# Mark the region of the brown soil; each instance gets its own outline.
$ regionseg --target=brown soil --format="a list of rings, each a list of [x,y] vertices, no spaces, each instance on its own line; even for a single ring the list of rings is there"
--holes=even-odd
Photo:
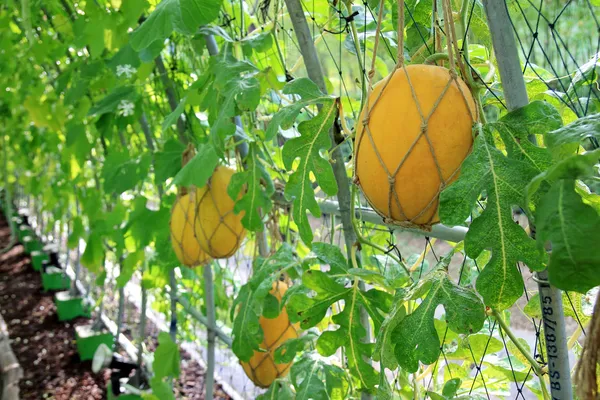
[[[24,250],[22,245],[18,244],[0,256],[0,312],[7,324],[13,350],[24,372],[24,376],[20,382],[21,400],[38,400],[48,398],[59,400],[87,400],[106,399],[106,385],[111,377],[108,369],[98,374],[91,373],[91,362],[80,362],[75,343],[74,326],[88,324],[89,320],[82,318],[68,322],[62,322],[58,320],[52,292],[43,293],[40,274],[31,268],[31,260]],[[175,397],[179,399],[200,400],[204,399],[204,372],[201,366],[182,350],[181,376],[174,384]],[[10,231],[5,219],[0,214],[0,249],[4,248],[10,241]],[[149,322],[148,331],[154,338],[148,346],[154,350],[158,331],[154,325]],[[228,395],[215,382],[214,399],[229,399]],[[129,331],[125,329],[125,335],[130,336]]]
[[[96,375],[91,372],[91,362],[80,362],[76,349],[73,325],[86,323],[86,319],[80,319],[66,323],[60,322],[57,316],[52,293],[43,293],[40,274],[32,269],[30,259],[25,253],[22,245],[16,245],[6,253],[0,255],[0,311],[7,324],[13,350],[25,373],[20,383],[21,400],[38,400],[46,398],[53,398],[57,400],[93,400],[106,398],[106,383],[109,377],[109,371]],[[0,248],[4,248],[9,243],[10,232],[4,218],[0,216]]]

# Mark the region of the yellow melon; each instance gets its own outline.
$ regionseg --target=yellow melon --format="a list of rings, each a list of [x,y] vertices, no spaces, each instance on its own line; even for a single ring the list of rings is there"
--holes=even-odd
[[[195,214],[195,197],[196,193],[192,192],[190,194],[186,194],[178,199],[173,206],[171,213],[170,221],[171,243],[178,260],[184,265],[192,267],[206,263],[211,258],[201,248],[195,236],[194,230]]]
[[[293,339],[298,337],[298,324],[291,324],[289,320],[286,308],[284,307],[276,318],[270,319],[261,316],[259,322],[264,334],[264,338],[260,348],[265,351],[255,351],[249,362],[241,362],[243,368],[247,375],[257,386],[265,388],[270,386],[276,378],[283,377],[287,375],[292,364],[292,362],[284,364],[276,364],[274,360],[275,351],[288,339]],[[280,301],[289,287],[283,282],[276,280],[270,293]]]
[[[452,79],[449,70],[440,66],[410,65],[399,69],[375,85],[369,98],[369,104],[364,107],[358,121],[354,160],[355,164],[355,177],[369,203],[381,215],[389,221],[405,225],[416,225],[426,228],[439,221],[438,210],[439,194],[443,188],[457,178],[461,164],[470,152],[473,143],[472,128],[476,114],[475,102],[467,86],[460,78]],[[427,136],[420,134],[423,130]]]
[[[213,258],[226,258],[234,254],[240,246],[246,232],[241,221],[245,212],[237,214],[233,212],[235,201],[227,194],[227,188],[234,172],[233,170],[223,166],[218,166],[206,186],[198,190],[196,202],[196,213],[195,230],[196,236],[202,249]]]

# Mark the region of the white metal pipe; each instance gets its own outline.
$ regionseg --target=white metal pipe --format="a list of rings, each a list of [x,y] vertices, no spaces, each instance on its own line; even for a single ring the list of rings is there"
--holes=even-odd
[[[544,325],[544,333],[546,341],[550,386],[552,398],[558,400],[572,400],[573,397],[567,341],[561,291],[549,284],[547,269],[537,273],[538,287]],[[505,2],[496,0],[484,0],[484,6],[486,14],[503,87],[504,96],[509,110],[526,106],[529,102],[515,40],[508,10]],[[535,227],[530,222],[531,235],[535,240]],[[541,385],[545,384],[540,376]],[[531,140],[536,141],[534,136]]]
[[[459,242],[463,240],[468,230],[468,228],[460,226],[451,227],[441,224],[437,224],[433,226],[431,231],[429,232],[417,229],[409,228],[391,224],[385,224],[382,217],[377,214],[372,208],[356,208],[355,210],[358,218],[363,221],[379,225],[386,226],[393,230],[413,232],[424,236],[433,237],[452,242]],[[334,201],[327,200],[318,202],[322,212],[328,214],[334,214],[338,216],[341,214],[338,203]]]

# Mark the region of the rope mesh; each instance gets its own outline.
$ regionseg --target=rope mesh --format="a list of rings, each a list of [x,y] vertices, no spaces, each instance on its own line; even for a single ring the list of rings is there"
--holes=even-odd
[[[264,339],[260,346],[260,351],[255,351],[249,362],[241,362],[244,370],[250,379],[259,387],[266,388],[276,379],[287,375],[292,364],[293,363],[277,364],[274,357],[275,352],[283,343],[289,339],[297,338],[299,335],[299,325],[290,323],[286,308],[284,307],[280,312],[277,317],[271,319],[261,316],[259,322],[264,334]],[[280,302],[288,288],[287,284],[279,280],[273,282],[273,287],[270,293]]]
[[[442,190],[458,176],[461,163],[471,150],[472,144],[471,128],[477,117],[475,104],[466,84],[457,75],[453,56],[454,30],[448,27],[445,32],[450,33],[448,49],[450,69],[437,66],[404,65],[404,51],[398,50],[398,61],[392,73],[373,87],[369,84],[366,104],[361,114],[355,147],[355,181],[362,189],[371,206],[389,223],[429,230],[432,224],[439,222],[437,214],[438,199]],[[404,13],[404,7],[399,7],[398,48],[403,49]],[[387,204],[380,195],[384,182],[379,177],[383,173],[387,178]],[[372,67],[368,78],[373,77],[379,35],[376,36]],[[380,27],[383,10],[381,7],[378,22]],[[372,164],[375,158],[381,168],[377,168]],[[449,10],[449,3],[444,3],[444,10]]]
[[[206,186],[198,190],[196,201],[196,217],[194,224],[195,233],[201,248],[208,254],[214,258],[226,258],[231,256],[238,250],[246,233],[241,221],[245,212],[234,214],[234,200],[229,197],[227,189],[234,171],[224,166],[218,166],[209,180]]]

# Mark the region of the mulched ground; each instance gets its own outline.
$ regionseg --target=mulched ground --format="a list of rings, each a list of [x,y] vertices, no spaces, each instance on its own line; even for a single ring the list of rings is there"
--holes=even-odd
[[[75,346],[74,325],[85,324],[88,320],[80,319],[66,323],[60,322],[57,316],[52,293],[43,293],[40,274],[32,269],[29,257],[25,254],[23,246],[19,244],[0,256],[0,310],[7,324],[13,350],[24,371],[24,376],[20,383],[21,400],[38,400],[49,398],[60,400],[93,400],[106,398],[106,383],[109,378],[109,371],[96,375],[91,372],[91,362],[80,362]],[[4,218],[0,216],[0,248],[4,248],[9,243],[10,231]]]
[[[106,399],[106,385],[110,378],[110,372],[106,370],[98,374],[91,373],[91,362],[80,362],[76,349],[74,331],[74,326],[86,324],[90,321],[83,318],[68,322],[60,322],[57,316],[52,293],[43,293],[40,274],[32,269],[30,257],[25,253],[22,245],[18,244],[7,252],[0,255],[0,311],[7,324],[13,350],[24,371],[24,376],[20,383],[21,399],[28,400],[41,400],[47,398],[57,400],[94,400]],[[181,376],[174,386],[176,399],[197,400],[204,400],[204,371],[187,353],[182,352]],[[9,243],[10,237],[9,226],[4,218],[0,213],[0,250]],[[227,399],[231,398],[215,383],[214,399]],[[156,327],[149,323],[148,334],[156,337],[158,333]],[[149,343],[150,347],[154,347],[156,343]]]

